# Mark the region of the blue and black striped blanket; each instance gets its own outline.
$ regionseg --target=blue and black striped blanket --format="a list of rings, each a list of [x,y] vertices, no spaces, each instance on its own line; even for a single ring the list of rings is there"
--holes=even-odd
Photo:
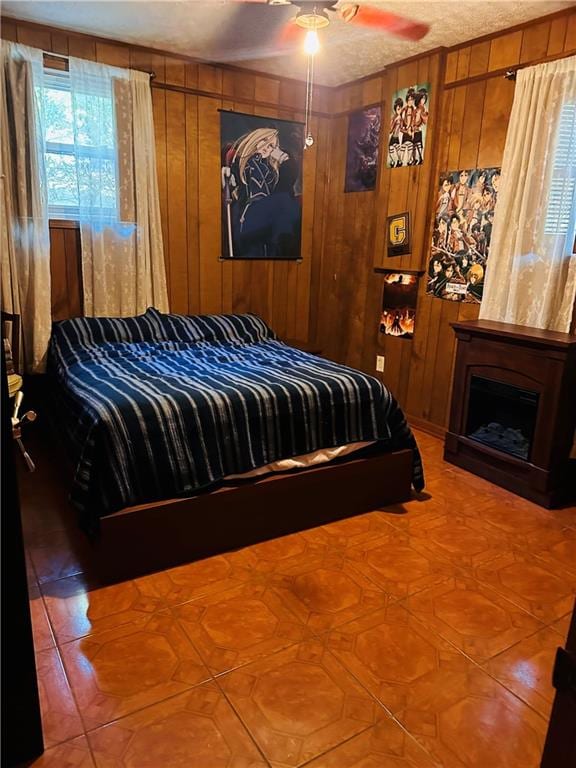
[[[358,441],[379,441],[388,449],[414,448],[414,488],[423,488],[423,473],[416,443],[394,398],[377,379],[283,344],[259,317],[250,315],[178,316],[151,310],[135,318],[77,318],[54,323],[47,367],[60,405],[59,418],[78,465],[71,495],[88,529],[96,530],[99,517],[127,506],[194,493],[215,485],[228,475],[244,473],[277,460]]]

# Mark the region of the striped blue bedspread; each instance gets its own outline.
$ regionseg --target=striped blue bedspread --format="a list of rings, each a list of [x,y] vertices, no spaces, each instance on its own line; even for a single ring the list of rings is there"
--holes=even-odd
[[[49,353],[48,369],[56,396],[59,428],[65,434],[77,467],[71,497],[87,530],[97,530],[99,517],[132,505],[192,494],[215,485],[228,475],[244,473],[274,461],[357,441],[380,441],[384,449],[414,448],[413,486],[423,488],[423,472],[416,443],[394,398],[378,380],[365,374],[287,346],[255,315],[180,316],[163,314],[151,308],[143,315],[133,318],[77,318],[54,323]]]

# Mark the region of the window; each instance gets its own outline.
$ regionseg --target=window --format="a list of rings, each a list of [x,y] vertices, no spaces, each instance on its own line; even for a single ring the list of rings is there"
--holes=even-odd
[[[41,99],[45,136],[45,163],[49,214],[50,218],[65,219],[78,219],[80,209],[87,210],[93,215],[113,216],[117,209],[117,164],[115,118],[112,94],[96,79],[87,83],[81,91],[72,89],[69,73],[65,71],[45,69]]]
[[[548,203],[544,228],[544,233],[548,235],[565,236],[573,253],[574,249],[576,227],[576,103],[570,103],[564,105],[561,111],[558,126],[556,144],[554,153],[552,177],[549,190]]]

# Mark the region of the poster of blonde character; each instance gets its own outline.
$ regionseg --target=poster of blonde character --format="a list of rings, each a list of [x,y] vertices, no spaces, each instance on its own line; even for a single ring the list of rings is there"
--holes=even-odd
[[[302,212],[302,157],[304,144],[303,125],[299,122],[221,111],[221,178],[222,200],[222,257],[228,259],[300,259]]]

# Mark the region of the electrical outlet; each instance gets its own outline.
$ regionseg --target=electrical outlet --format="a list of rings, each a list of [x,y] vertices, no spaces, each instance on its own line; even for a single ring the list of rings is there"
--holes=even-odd
[[[384,372],[385,357],[383,356],[378,355],[376,358],[376,371],[380,372]]]

